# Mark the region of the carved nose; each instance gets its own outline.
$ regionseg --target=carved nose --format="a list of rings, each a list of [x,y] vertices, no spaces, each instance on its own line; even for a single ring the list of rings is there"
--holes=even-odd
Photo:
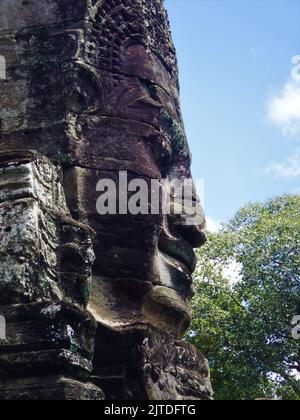
[[[198,248],[205,244],[207,240],[207,236],[205,228],[202,229],[198,226],[191,226],[177,225],[176,228],[180,235],[194,248]]]
[[[193,201],[189,203],[191,204],[185,203],[184,207],[182,203],[174,203],[174,214],[170,216],[170,220],[171,224],[181,237],[189,243],[193,248],[197,248],[203,245],[207,241],[206,226],[206,221],[204,211],[199,201]],[[179,213],[179,207],[184,210]],[[177,207],[177,209],[179,214],[175,214]]]

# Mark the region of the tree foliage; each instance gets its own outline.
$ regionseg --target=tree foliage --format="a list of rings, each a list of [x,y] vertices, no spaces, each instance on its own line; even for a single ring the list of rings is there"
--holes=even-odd
[[[262,398],[276,398],[288,400],[300,399],[300,342],[292,338],[292,320],[300,311],[300,196],[285,195],[271,200],[263,204],[250,204],[240,210],[232,221],[224,225],[220,233],[211,234],[208,243],[198,253],[199,260],[196,278],[196,295],[192,305],[193,319],[188,338],[202,352],[208,357],[211,367],[212,379],[216,399],[229,400],[250,400]],[[234,267],[240,274],[233,276],[229,274]]]

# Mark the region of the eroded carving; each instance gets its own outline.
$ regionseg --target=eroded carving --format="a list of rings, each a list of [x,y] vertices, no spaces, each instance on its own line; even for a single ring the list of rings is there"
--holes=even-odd
[[[14,151],[0,154],[0,246],[0,303],[4,305],[11,304],[37,302],[43,300],[69,300],[83,306],[87,305],[90,291],[91,275],[91,269],[94,258],[91,236],[92,232],[88,227],[82,225],[71,218],[66,202],[62,187],[60,170],[44,157],[35,152],[25,151]]]
[[[161,0],[101,0],[97,1],[31,0],[23,7],[20,0],[3,0],[0,5],[0,48],[7,57],[7,78],[1,85],[0,191],[1,245],[0,256],[3,262],[0,272],[1,302],[8,317],[8,328],[13,328],[14,320],[26,316],[35,325],[40,316],[51,312],[59,302],[78,314],[78,319],[87,320],[92,335],[96,341],[96,349],[91,337],[88,352],[78,352],[90,383],[72,382],[65,376],[63,382],[48,379],[50,392],[58,398],[103,398],[99,387],[105,391],[106,398],[147,399],[211,399],[211,391],[206,361],[181,340],[190,318],[188,303],[193,292],[192,275],[195,265],[194,248],[205,242],[205,218],[202,213],[194,225],[189,224],[185,213],[137,215],[99,215],[96,208],[98,196],[97,182],[104,178],[117,182],[120,171],[126,171],[130,179],[143,179],[150,185],[153,179],[177,180],[182,183],[191,176],[191,157],[180,110],[177,63],[165,9]],[[59,326],[54,322],[54,328],[62,338],[66,331],[73,331],[79,343],[86,336],[79,323],[73,327],[70,323],[70,312],[58,311]],[[6,358],[4,349],[3,372],[17,372],[19,365]],[[59,347],[67,359],[66,366],[72,366],[72,349],[75,344],[70,342],[69,347]],[[39,381],[35,379],[32,394],[41,399],[47,383],[37,392]],[[182,207],[182,201],[170,191],[173,209]],[[10,315],[9,304],[16,311],[15,304],[25,305],[15,316]],[[134,358],[127,349],[121,358],[116,350],[121,347],[134,349]],[[67,375],[58,360],[54,359],[53,367]],[[0,385],[0,397],[8,398],[10,392]],[[38,317],[30,305],[43,305]],[[28,387],[24,379],[17,388]],[[195,193],[191,201],[200,204]],[[97,334],[92,328],[97,320]],[[84,312],[87,305],[91,314]]]

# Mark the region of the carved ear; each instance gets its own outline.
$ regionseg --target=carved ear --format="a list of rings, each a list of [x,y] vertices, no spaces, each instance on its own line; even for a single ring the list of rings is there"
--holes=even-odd
[[[93,113],[98,111],[101,107],[103,103],[103,97],[104,93],[101,81],[95,70],[90,66],[80,61],[77,61],[73,70],[69,73],[70,83],[67,83],[68,87],[66,92],[67,106],[68,111],[79,114],[84,113]]]

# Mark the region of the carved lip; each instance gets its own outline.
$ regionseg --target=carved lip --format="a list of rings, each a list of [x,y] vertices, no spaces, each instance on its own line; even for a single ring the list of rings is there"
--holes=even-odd
[[[159,240],[159,249],[168,256],[176,260],[184,265],[191,274],[195,271],[196,265],[196,255],[193,248],[191,246],[187,241],[166,235],[165,233],[162,233]]]

